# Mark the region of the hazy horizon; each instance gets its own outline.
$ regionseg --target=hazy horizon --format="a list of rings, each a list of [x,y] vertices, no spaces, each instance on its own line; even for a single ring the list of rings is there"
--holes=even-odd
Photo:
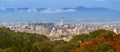
[[[120,1],[118,0],[50,0],[52,1],[46,0],[0,0],[0,19],[1,17],[0,21],[6,22],[9,21],[21,21],[19,22],[28,21],[38,21],[42,20],[47,21],[59,21],[60,17],[65,17],[66,22],[67,21],[71,21],[70,20],[72,21],[81,22],[119,22],[120,20],[120,7],[117,6],[120,5]]]
[[[116,10],[120,10],[120,7],[117,6],[120,5],[120,0],[49,0],[51,1],[47,0],[0,0],[0,7],[15,8],[21,8],[25,7],[34,8],[73,8],[81,6],[86,7],[100,7],[112,9]]]

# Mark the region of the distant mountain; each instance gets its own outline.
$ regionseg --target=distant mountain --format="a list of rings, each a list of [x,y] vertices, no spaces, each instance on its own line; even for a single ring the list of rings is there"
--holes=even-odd
[[[0,21],[50,21],[54,22],[59,21],[60,17],[63,16],[65,17],[65,21],[68,22],[74,21],[75,22],[115,22],[120,20],[120,11],[113,10],[106,8],[97,7],[91,8],[82,7],[79,7],[75,8],[64,8],[56,9],[40,8],[0,8],[0,17],[1,17]]]

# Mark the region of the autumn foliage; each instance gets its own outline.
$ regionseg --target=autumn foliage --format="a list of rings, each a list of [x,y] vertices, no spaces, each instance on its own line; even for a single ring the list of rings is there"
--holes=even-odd
[[[102,29],[96,30],[92,32],[88,33],[90,34],[85,34],[75,35],[71,40],[67,42],[62,40],[56,41],[58,40],[54,41],[50,41],[47,37],[43,35],[30,33],[20,32],[16,32],[11,30],[7,28],[0,28],[0,52],[120,52],[120,34],[116,34],[112,31]]]
[[[76,49],[76,52],[101,52],[99,51],[106,52],[110,51],[113,52],[111,51],[116,52],[120,52],[120,35],[118,34],[117,36],[114,32],[107,30],[106,30],[100,29],[102,30],[97,30],[93,32],[92,32],[87,36],[91,36],[88,38],[91,39],[81,43],[79,48]],[[103,32],[98,33],[98,36],[96,32],[99,31],[97,32],[101,31]],[[104,46],[100,46],[103,44],[105,44]],[[94,36],[95,33],[97,36]],[[92,34],[93,37],[91,37]],[[103,47],[104,49],[102,49]],[[105,46],[106,44],[106,47]],[[105,47],[105,48],[104,48],[104,47]]]

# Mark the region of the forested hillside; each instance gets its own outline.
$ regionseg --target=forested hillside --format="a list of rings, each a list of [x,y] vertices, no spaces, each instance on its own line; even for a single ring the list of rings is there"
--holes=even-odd
[[[0,28],[0,52],[120,52],[120,35],[115,35],[115,33],[111,31],[102,29],[96,30],[95,31],[88,34],[82,34],[74,36],[69,42],[61,41],[63,40],[59,41],[50,41],[46,36],[37,34],[34,34],[22,32],[16,32],[11,30],[7,28]]]

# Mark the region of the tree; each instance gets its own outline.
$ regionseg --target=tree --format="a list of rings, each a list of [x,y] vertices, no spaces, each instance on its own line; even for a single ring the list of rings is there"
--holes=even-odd
[[[15,46],[13,46],[9,48],[9,52],[20,52],[18,48]]]
[[[99,46],[95,51],[96,52],[109,52],[110,51],[115,52],[115,50],[114,46],[108,43],[104,43],[100,45]]]
[[[46,41],[38,42],[34,43],[33,45],[38,48],[41,52],[51,52],[52,48],[54,47],[53,43],[48,40],[44,40]]]
[[[70,41],[74,41],[79,42],[81,43],[86,41],[89,40],[90,40],[90,38],[88,34],[79,34],[81,35],[77,35],[73,37]]]
[[[107,35],[110,36],[116,34],[114,32],[109,30],[99,29],[100,30],[96,30],[92,32],[89,34],[91,38],[101,37],[102,36],[103,37]]]
[[[69,48],[67,48],[65,44],[60,44],[62,45],[56,45],[52,50],[52,52],[70,52]]]
[[[30,42],[26,42],[23,48],[22,52],[30,52],[32,48],[32,44]]]

